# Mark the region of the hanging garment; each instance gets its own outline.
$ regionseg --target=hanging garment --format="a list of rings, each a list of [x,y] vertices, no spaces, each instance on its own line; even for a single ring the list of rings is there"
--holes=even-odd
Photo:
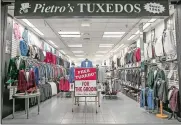
[[[162,39],[163,41],[162,36],[161,36],[156,40],[155,45],[155,55],[159,57],[160,56],[164,56],[163,46],[163,42]]]
[[[141,60],[141,49],[139,48],[137,48],[136,53],[136,62],[140,62]]]
[[[59,86],[59,90],[62,91],[69,91],[70,85],[69,81],[65,78],[61,78],[60,81]]]
[[[28,43],[28,39],[29,41],[28,36],[28,29],[25,28],[22,35],[23,40]]]
[[[154,98],[154,91],[151,89],[149,89],[147,95],[147,101],[148,109],[150,110],[154,110],[155,109]]]
[[[177,112],[180,110],[178,109],[179,103],[179,90],[176,88],[172,91],[169,102],[170,108],[173,112]]]
[[[147,50],[148,58],[151,59],[153,58],[153,47],[151,42],[149,42],[148,45]]]
[[[30,93],[34,91],[34,87],[36,87],[35,78],[34,72],[31,70],[27,73],[26,74],[24,70],[20,70],[19,73],[18,80],[18,84],[17,91],[21,93],[27,92],[26,91]]]
[[[106,74],[106,67],[99,67],[98,74],[98,79],[100,83],[102,83],[106,82],[106,78],[105,80]]]
[[[154,92],[154,97],[158,98],[158,99],[164,103],[168,100],[168,96],[167,98],[168,94],[168,89],[167,84],[164,80],[158,79],[155,83],[153,88]]]
[[[19,70],[25,70],[25,62],[22,58],[18,57],[14,57],[16,58],[11,58],[9,62],[8,71],[8,76],[12,79],[17,80],[18,78]]]
[[[52,55],[52,63],[55,64],[56,64],[56,56],[54,55]]]
[[[174,41],[174,36],[172,31],[170,30],[166,30],[166,32],[165,30],[163,34],[164,36],[163,35],[164,41],[164,50],[167,56],[168,55],[176,55],[176,49]]]
[[[144,59],[147,60],[148,60],[148,44],[146,43],[144,43]]]
[[[20,51],[22,56],[27,56],[28,51],[28,47],[27,43],[23,40],[21,40],[20,43]]]
[[[52,82],[48,82],[51,86],[52,92],[52,96],[56,95],[57,93],[57,88],[56,83]]]
[[[74,68],[75,67],[71,67],[69,70],[69,82],[72,83],[74,82],[75,73]]]
[[[39,71],[38,67],[35,67],[34,69],[35,77],[35,81],[37,87],[39,83]]]
[[[45,62],[50,63],[52,63],[52,58],[53,54],[50,52],[46,52]]]
[[[81,62],[81,67],[87,68],[85,67],[89,68],[93,67],[93,66],[92,62],[88,60],[85,60]]]
[[[14,36],[16,40],[20,40],[21,39],[20,26],[16,23],[14,23],[13,28],[14,32]]]
[[[39,61],[42,62],[43,62],[45,58],[43,52],[43,50],[39,48]]]

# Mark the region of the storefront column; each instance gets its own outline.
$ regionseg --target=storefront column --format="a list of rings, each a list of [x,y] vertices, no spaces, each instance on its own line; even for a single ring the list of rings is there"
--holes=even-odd
[[[142,78],[141,77],[142,81],[141,79],[142,88],[144,88],[146,87],[145,74],[145,67],[144,60],[145,62],[144,55],[144,43],[146,40],[146,33],[143,32],[143,25],[145,24],[141,23],[139,26],[139,32],[140,30],[139,36],[140,42],[141,56],[141,72],[142,76],[141,74]]]
[[[181,34],[180,36],[181,30],[181,2],[179,2],[176,6],[175,18],[176,30],[176,34],[177,48],[177,54],[178,64],[178,68],[179,82],[179,91],[180,97],[179,101],[180,99],[180,105],[181,103],[181,50],[180,52],[181,48]],[[181,110],[180,112],[180,117],[181,115]]]
[[[0,112],[1,124],[2,122],[2,114],[3,110],[2,112],[3,108],[3,96],[4,86],[5,70],[5,63],[4,59],[5,55],[5,41],[6,31],[7,21],[8,7],[7,5],[1,2],[1,32],[0,51],[1,49],[0,56],[0,64],[1,62],[0,69],[1,73],[0,74],[0,82],[1,86],[0,84],[1,89],[0,87],[1,94],[0,98],[2,99],[0,99],[1,103],[1,108],[0,106],[1,110],[0,108],[1,114]]]

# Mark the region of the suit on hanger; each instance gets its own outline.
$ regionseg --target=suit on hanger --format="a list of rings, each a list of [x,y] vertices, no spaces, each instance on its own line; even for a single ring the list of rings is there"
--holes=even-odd
[[[71,67],[69,71],[69,82],[72,83],[74,82],[75,73],[74,72],[74,67]]]
[[[85,67],[89,68],[93,67],[92,62],[88,60],[85,60],[81,62],[81,67],[84,67],[87,68]]]

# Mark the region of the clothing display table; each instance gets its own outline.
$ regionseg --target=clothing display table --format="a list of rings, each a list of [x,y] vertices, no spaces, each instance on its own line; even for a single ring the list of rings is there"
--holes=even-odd
[[[14,119],[15,107],[15,99],[25,99],[25,113],[27,113],[27,120],[29,117],[29,99],[31,98],[38,97],[38,115],[40,111],[40,106],[39,108],[40,104],[40,94],[38,91],[37,93],[29,94],[24,95],[26,94],[15,94],[12,96],[13,100],[13,115],[12,113]]]

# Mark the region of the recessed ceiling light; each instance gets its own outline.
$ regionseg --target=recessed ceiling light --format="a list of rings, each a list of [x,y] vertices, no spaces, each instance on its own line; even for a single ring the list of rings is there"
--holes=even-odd
[[[135,34],[136,34],[136,35],[140,33],[139,29]]]
[[[101,57],[105,55],[103,55],[94,55],[97,57]]]
[[[85,55],[74,55],[77,57],[83,57]]]
[[[125,32],[104,32],[104,35],[121,35],[125,34]]]
[[[62,50],[59,51],[65,55],[66,53]]]
[[[62,37],[74,37],[77,38],[82,36],[80,35],[59,35]]]
[[[113,35],[111,34],[109,35],[106,34],[102,36],[105,38],[106,37],[115,38],[119,38],[123,36],[123,34],[121,35]]]
[[[84,53],[84,51],[71,51],[74,53]]]
[[[107,53],[107,51],[98,51],[95,53]]]
[[[116,52],[121,48],[125,46],[124,44],[121,44],[118,48],[112,51],[112,52]]]
[[[54,47],[58,48],[58,46],[54,44]]]
[[[158,19],[152,19],[147,22],[152,23],[156,21]]]
[[[82,47],[82,44],[71,44],[73,45],[68,45],[68,47],[76,48],[77,47]]]
[[[54,45],[54,42],[50,40],[49,41],[50,43]]]
[[[90,23],[82,23],[81,26],[84,27],[90,27]]]
[[[136,35],[132,35],[128,40],[129,40],[133,39]]]
[[[150,23],[145,23],[147,24],[143,25],[143,30],[144,30],[152,24]]]
[[[62,31],[58,32],[60,35],[80,35],[80,32],[63,32]]]
[[[99,44],[100,49],[102,47],[111,47],[115,44]]]

